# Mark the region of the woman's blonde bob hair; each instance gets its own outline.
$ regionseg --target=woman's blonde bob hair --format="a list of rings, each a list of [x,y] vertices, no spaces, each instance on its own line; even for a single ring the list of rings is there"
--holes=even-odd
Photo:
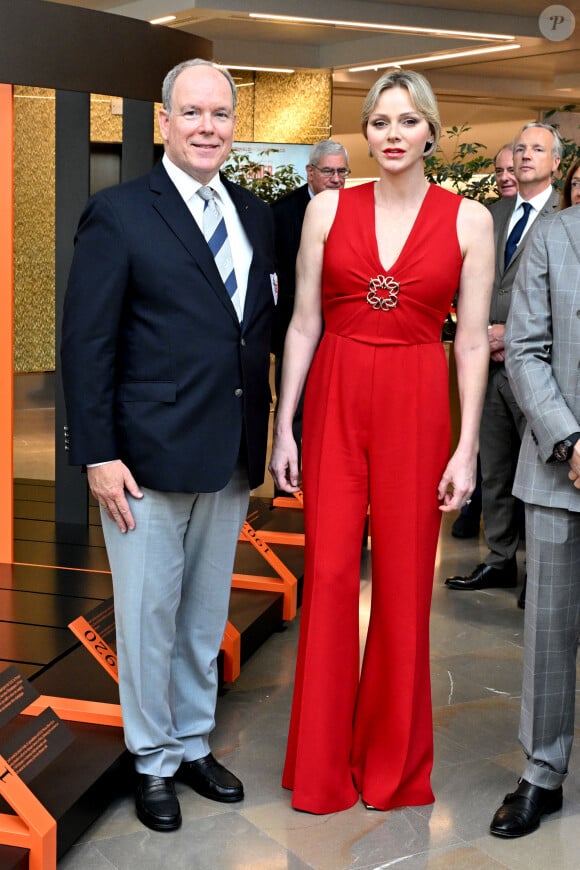
[[[426,78],[419,73],[409,70],[394,69],[385,73],[377,80],[368,93],[364,101],[361,118],[363,134],[367,137],[367,124],[383,91],[397,87],[406,89],[415,108],[419,114],[423,116],[428,123],[433,137],[433,142],[425,152],[423,157],[430,157],[436,150],[441,132],[441,125],[436,98],[430,85]]]

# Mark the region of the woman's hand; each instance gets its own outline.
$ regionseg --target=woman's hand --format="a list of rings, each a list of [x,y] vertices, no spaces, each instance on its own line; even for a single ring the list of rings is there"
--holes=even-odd
[[[291,493],[299,490],[298,452],[295,440],[292,435],[278,435],[274,436],[272,452],[268,469],[274,480],[276,487],[280,490]]]
[[[438,487],[438,497],[441,502],[440,511],[449,512],[460,509],[469,502],[470,497],[475,487],[476,477],[476,459],[467,458],[456,452],[451,458],[444,472]]]

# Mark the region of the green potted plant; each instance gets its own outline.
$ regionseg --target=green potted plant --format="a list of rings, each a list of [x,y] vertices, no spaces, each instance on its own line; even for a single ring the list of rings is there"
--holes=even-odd
[[[265,171],[263,163],[247,154],[233,149],[230,157],[222,171],[227,178],[250,190],[266,202],[272,203],[304,182],[302,178],[293,165],[287,164],[276,167],[273,172]],[[278,149],[273,148],[259,152],[258,157],[266,157],[272,153],[277,153]]]

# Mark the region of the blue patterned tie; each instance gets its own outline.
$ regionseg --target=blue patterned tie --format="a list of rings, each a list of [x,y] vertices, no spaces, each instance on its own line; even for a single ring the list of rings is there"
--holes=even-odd
[[[505,251],[504,269],[505,267],[506,269],[510,261],[517,248],[517,247],[527,223],[529,214],[532,207],[528,202],[522,202],[523,214],[514,226],[507,240]]]
[[[230,297],[233,298],[237,289],[237,283],[229,241],[225,222],[212,188],[207,186],[199,187],[198,193],[204,202],[202,229],[211,251],[213,255],[221,277]]]

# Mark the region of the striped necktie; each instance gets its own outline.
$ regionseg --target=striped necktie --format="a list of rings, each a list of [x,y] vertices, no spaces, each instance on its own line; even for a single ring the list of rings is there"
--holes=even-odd
[[[212,188],[208,186],[199,187],[198,193],[204,201],[204,206],[202,226],[203,232],[215,260],[218,270],[230,297],[233,298],[237,289],[237,283],[225,221]]]

